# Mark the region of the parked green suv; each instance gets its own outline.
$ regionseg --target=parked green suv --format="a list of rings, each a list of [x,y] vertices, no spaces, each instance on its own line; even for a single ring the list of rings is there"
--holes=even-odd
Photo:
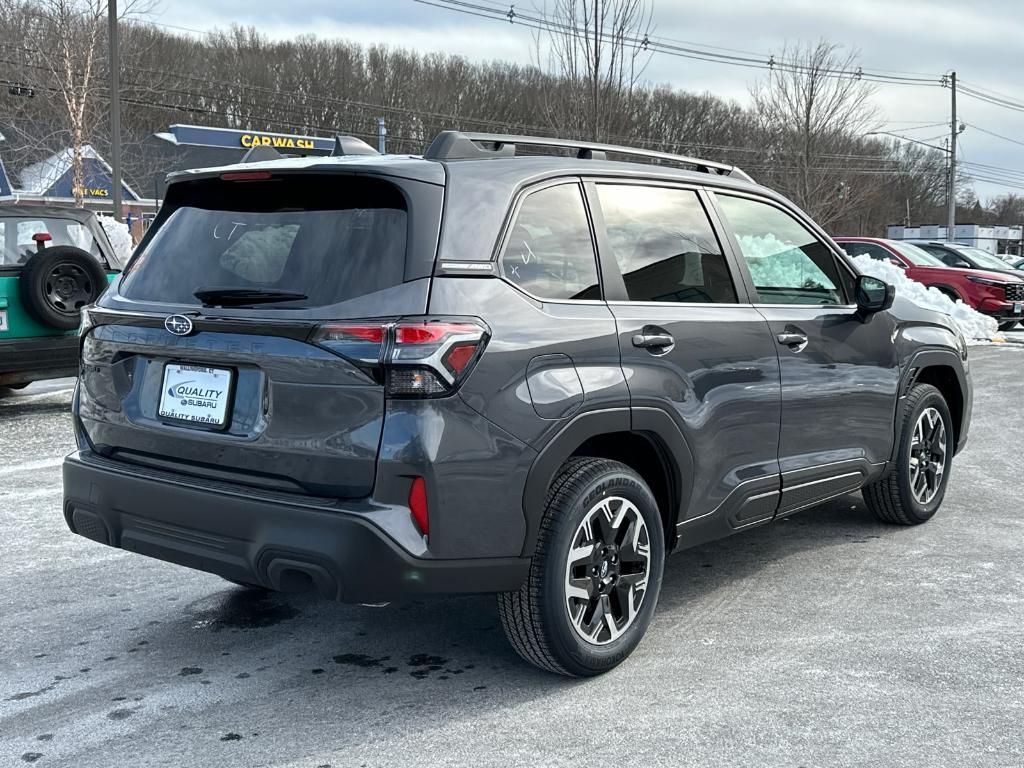
[[[77,375],[79,354],[77,334],[81,308],[95,300],[121,268],[110,242],[95,215],[86,210],[51,206],[0,204],[0,381],[0,388],[20,389],[35,380]]]

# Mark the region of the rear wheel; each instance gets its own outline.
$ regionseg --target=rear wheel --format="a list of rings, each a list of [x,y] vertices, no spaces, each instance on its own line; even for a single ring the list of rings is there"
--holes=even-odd
[[[547,497],[536,550],[526,583],[518,591],[498,595],[499,609],[504,630],[515,650],[526,660],[543,669],[571,676],[591,676],[608,671],[623,661],[636,648],[653,615],[659,593],[664,561],[664,537],[657,505],[651,492],[639,474],[621,463],[597,458],[576,458],[568,461],[552,484]]]
[[[939,390],[929,384],[918,384],[913,387],[908,395],[900,444],[895,467],[887,477],[863,489],[865,502],[878,518],[886,522],[907,525],[921,524],[931,518],[941,505],[949,479],[954,445],[954,435],[952,421],[947,404]]]

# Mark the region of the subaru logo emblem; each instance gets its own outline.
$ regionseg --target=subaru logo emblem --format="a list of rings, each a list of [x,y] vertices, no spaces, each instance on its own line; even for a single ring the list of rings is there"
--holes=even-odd
[[[186,336],[192,333],[193,329],[193,323],[187,316],[176,314],[167,317],[164,322],[165,329],[171,334],[179,336]]]

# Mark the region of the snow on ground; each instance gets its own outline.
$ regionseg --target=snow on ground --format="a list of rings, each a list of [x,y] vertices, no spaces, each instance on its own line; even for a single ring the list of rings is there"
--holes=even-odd
[[[97,217],[113,247],[116,256],[122,264],[126,263],[130,257],[134,248],[133,240],[128,225],[109,216],[102,216]]]
[[[996,320],[974,310],[962,301],[954,301],[934,287],[928,287],[907,277],[904,271],[893,265],[865,256],[858,256],[851,259],[860,272],[881,279],[895,287],[898,294],[921,306],[949,314],[970,344],[990,342],[997,337],[1001,337]]]

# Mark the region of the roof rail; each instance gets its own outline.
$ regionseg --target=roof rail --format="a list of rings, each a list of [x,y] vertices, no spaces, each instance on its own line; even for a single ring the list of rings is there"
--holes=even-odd
[[[477,159],[515,156],[517,145],[576,150],[576,157],[583,159],[606,160],[607,152],[659,160],[693,167],[696,171],[733,177],[752,182],[752,178],[738,167],[703,159],[651,150],[608,144],[544,137],[452,131],[443,131],[434,140],[423,155],[425,159],[440,160]]]

